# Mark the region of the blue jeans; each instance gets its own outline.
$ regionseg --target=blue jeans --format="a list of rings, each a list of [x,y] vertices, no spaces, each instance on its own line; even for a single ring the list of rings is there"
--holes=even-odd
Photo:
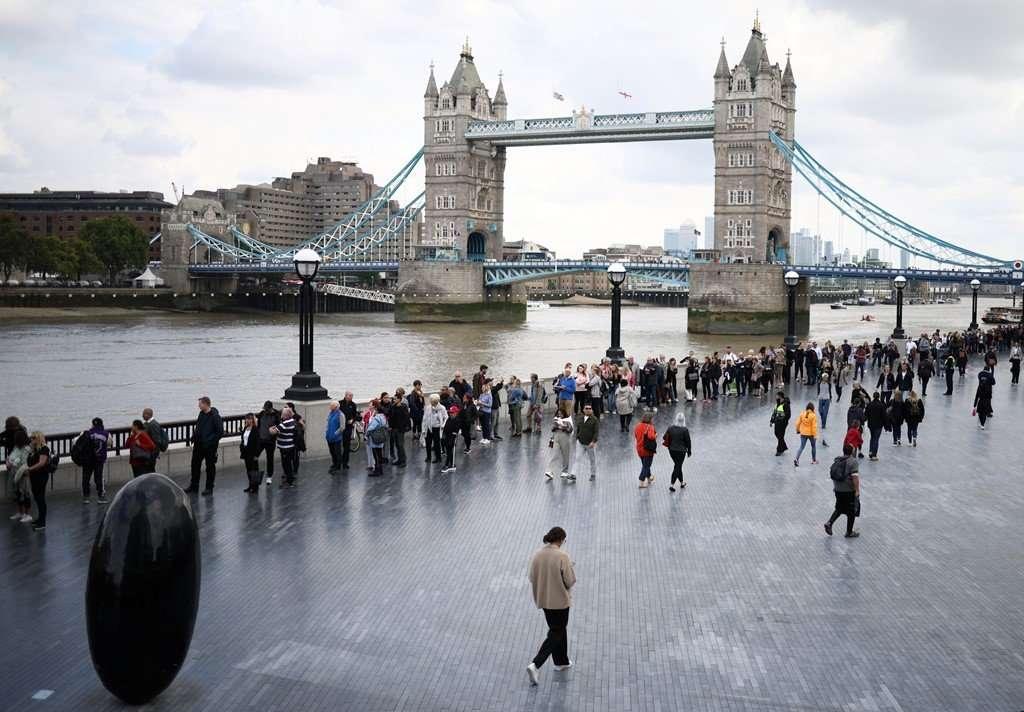
[[[801,441],[799,449],[795,459],[796,462],[798,462],[808,441],[811,443],[812,455],[812,460],[816,460],[816,438],[810,436],[800,435]]]
[[[917,441],[918,425],[916,422],[912,423],[909,420],[907,423],[907,430],[908,440],[912,442]]]
[[[610,389],[606,397],[606,413],[613,414],[617,412],[615,404],[615,393],[614,389]]]
[[[641,471],[639,477],[640,481],[644,481],[651,477],[651,467],[653,459],[653,455],[647,456],[640,457],[641,465]]]
[[[819,412],[822,430],[824,430],[827,424],[827,419],[830,407],[831,399],[819,398]]]
[[[876,428],[869,428],[870,433],[869,444],[869,455],[873,457],[877,455],[882,429],[883,428],[880,427]]]
[[[491,429],[491,425],[492,413],[481,411],[479,415],[482,433],[482,438],[486,440],[490,440],[492,436]]]
[[[646,403],[648,408],[653,408],[657,406],[657,387],[653,384],[645,384],[643,387],[643,398]]]

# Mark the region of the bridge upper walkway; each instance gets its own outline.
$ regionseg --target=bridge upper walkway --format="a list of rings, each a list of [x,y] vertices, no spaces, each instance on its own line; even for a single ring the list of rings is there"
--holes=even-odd
[[[561,117],[496,121],[471,121],[464,135],[467,140],[485,140],[497,146],[519,146],[690,139],[709,139],[714,136],[714,109],[703,110],[596,115],[583,113],[567,117]]]

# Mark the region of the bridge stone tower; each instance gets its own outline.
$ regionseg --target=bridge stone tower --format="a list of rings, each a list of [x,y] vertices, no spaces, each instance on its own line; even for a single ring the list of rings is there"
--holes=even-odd
[[[505,148],[494,146],[488,141],[467,141],[464,134],[472,120],[495,121],[507,119],[507,99],[500,77],[493,100],[481,79],[467,38],[451,78],[438,89],[432,65],[424,97],[425,218],[422,251],[434,248],[441,254],[454,252],[456,260],[424,259],[401,262],[395,304],[395,322],[479,322],[522,321],[526,319],[525,289],[521,286],[484,287],[484,262],[502,258],[503,232]]]
[[[755,20],[742,60],[730,69],[723,42],[714,76],[715,242],[722,263],[691,266],[688,330],[694,333],[745,334],[786,333],[787,293],[782,280],[789,254],[792,172],[791,165],[770,141],[771,131],[791,142],[795,136],[796,86],[789,56],[784,70],[769,60],[759,20]],[[809,296],[807,280],[803,278],[797,288],[797,331],[804,334],[809,324]]]
[[[426,175],[425,239],[443,245],[449,240],[463,260],[501,259],[503,237],[503,198],[505,151],[504,147],[493,147],[487,142],[468,143],[463,135],[472,120],[506,120],[507,104],[503,83],[500,78],[493,101],[480,77],[467,39],[451,78],[437,89],[432,66],[424,98],[424,154]]]
[[[770,63],[759,21],[755,20],[743,57],[735,67],[729,68],[723,43],[714,77],[715,95],[715,129],[713,143],[715,162],[715,245],[724,262],[763,263],[786,262],[789,247],[792,170],[790,164],[772,144],[768,133],[775,132],[789,142],[794,138],[796,86],[788,54],[785,70]]]

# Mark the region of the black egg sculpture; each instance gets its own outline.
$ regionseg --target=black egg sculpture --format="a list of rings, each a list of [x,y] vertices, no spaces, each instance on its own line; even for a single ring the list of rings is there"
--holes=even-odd
[[[128,704],[145,704],[169,686],[178,673],[188,653],[197,614],[200,590],[201,560],[197,526],[187,496],[169,477],[154,473],[136,478],[123,487],[112,501],[101,524],[92,549],[86,591],[86,621],[91,658],[101,682],[113,694]]]

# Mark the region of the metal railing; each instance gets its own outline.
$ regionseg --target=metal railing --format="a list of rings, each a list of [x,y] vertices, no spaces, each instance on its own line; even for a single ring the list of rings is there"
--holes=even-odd
[[[191,445],[195,427],[195,420],[160,423],[170,445],[177,444]],[[70,462],[70,454],[74,443],[82,433],[80,431],[45,435],[47,444],[52,453],[60,457],[63,463]],[[127,441],[131,433],[130,427],[108,429],[112,442],[107,451],[119,457],[123,451],[127,451]],[[225,438],[240,436],[244,428],[245,415],[237,415],[221,416],[223,424]]]

